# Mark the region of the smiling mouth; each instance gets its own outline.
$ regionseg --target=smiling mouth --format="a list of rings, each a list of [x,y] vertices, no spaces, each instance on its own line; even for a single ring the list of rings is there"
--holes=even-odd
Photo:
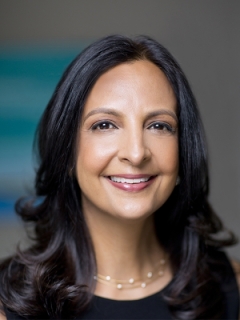
[[[141,183],[146,182],[154,178],[156,176],[152,176],[140,178],[135,178],[133,179],[120,177],[112,176],[107,177],[112,181],[117,183],[121,183],[124,184],[122,183],[126,184],[124,183],[131,184],[137,184]]]

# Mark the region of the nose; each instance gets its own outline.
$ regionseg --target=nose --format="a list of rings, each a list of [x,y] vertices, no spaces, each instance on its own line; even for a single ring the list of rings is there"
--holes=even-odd
[[[139,166],[146,162],[146,161],[150,159],[151,155],[151,153],[146,141],[145,141],[144,137],[144,133],[140,130],[135,130],[131,129],[130,131],[126,132],[125,131],[124,137],[120,146],[118,154],[119,160],[122,161],[127,162],[133,166]]]

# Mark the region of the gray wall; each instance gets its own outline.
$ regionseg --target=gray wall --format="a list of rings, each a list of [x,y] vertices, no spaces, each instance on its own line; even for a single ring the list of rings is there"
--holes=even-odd
[[[88,41],[108,34],[119,33],[127,35],[146,34],[155,38],[164,44],[178,60],[189,79],[199,104],[205,127],[208,141],[210,157],[211,189],[211,202],[228,227],[240,237],[240,150],[239,146],[240,132],[240,64],[239,60],[240,54],[240,0],[201,0],[191,1],[181,0],[177,1],[169,0],[49,0],[0,0],[0,40],[2,44],[45,43],[74,43],[84,39]],[[240,258],[240,245],[230,250],[231,255]]]

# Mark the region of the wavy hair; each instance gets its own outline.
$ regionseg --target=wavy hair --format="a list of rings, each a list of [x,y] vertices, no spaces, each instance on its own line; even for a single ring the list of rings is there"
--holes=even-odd
[[[219,318],[222,304],[222,298],[217,279],[209,267],[215,263],[211,253],[215,249],[235,243],[234,237],[230,234],[220,241],[213,236],[224,229],[219,219],[213,212],[207,200],[208,192],[208,179],[207,156],[204,134],[195,99],[185,76],[178,64],[169,52],[155,40],[145,36],[140,36],[133,39],[118,35],[112,35],[95,42],[78,55],[65,71],[54,92],[41,119],[36,135],[37,151],[39,161],[35,183],[36,197],[18,200],[16,210],[23,220],[34,227],[34,235],[31,246],[25,251],[19,250],[14,256],[3,261],[0,267],[0,298],[5,306],[23,316],[30,317],[58,319],[65,318],[73,318],[82,313],[90,303],[94,290],[93,276],[97,268],[90,236],[81,208],[80,189],[75,177],[76,143],[81,117],[86,99],[95,82],[103,73],[119,64],[139,60],[149,60],[161,69],[166,76],[174,91],[176,97],[179,122],[179,167],[180,183],[167,201],[155,214],[155,225],[159,239],[169,254],[175,277],[164,296],[174,317],[180,319]]]

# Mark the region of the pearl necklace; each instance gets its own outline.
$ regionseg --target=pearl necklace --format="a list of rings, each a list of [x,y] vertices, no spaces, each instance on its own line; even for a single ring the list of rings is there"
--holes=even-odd
[[[100,283],[114,287],[119,290],[124,289],[130,289],[139,287],[144,288],[150,283],[157,279],[158,277],[162,277],[164,274],[164,272],[166,261],[165,259],[161,259],[160,261],[154,269],[153,271],[149,271],[147,274],[145,279],[137,279],[131,278],[127,280],[120,280],[111,278],[109,275],[105,276],[98,274],[94,276],[94,280],[95,280]]]

